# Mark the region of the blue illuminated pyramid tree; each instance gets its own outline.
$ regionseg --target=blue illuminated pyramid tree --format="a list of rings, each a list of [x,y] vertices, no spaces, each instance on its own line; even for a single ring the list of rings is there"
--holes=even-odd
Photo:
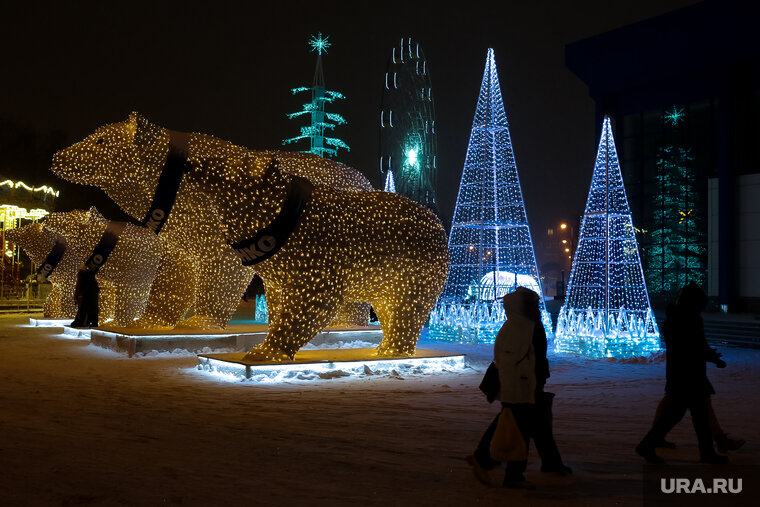
[[[659,333],[651,310],[633,225],[611,128],[610,117],[605,117],[592,180],[569,282],[566,302],[560,311],[555,337],[555,352],[576,354],[588,357],[631,357],[650,354],[659,350]]]
[[[333,103],[336,99],[345,99],[343,95],[338,92],[325,89],[324,76],[322,64],[322,53],[327,53],[327,48],[332,46],[327,37],[323,37],[321,33],[316,36],[312,36],[309,41],[312,51],[317,53],[317,62],[312,88],[302,87],[291,89],[292,93],[311,92],[311,101],[303,105],[301,111],[287,115],[289,119],[298,118],[305,115],[311,119],[309,126],[300,127],[300,135],[283,141],[283,145],[308,139],[310,144],[310,149],[302,151],[325,157],[335,157],[339,148],[350,151],[349,147],[345,142],[338,138],[325,135],[326,131],[332,131],[338,125],[346,125],[346,121],[340,114],[325,112],[325,105]]]
[[[430,320],[430,337],[437,339],[486,342],[492,341],[505,318],[499,297],[515,290],[517,286],[528,287],[538,293],[545,326],[549,333],[551,329],[551,320],[545,308],[535,256],[499,83],[493,50],[489,49],[462,176],[449,241],[450,265],[446,285]]]
[[[384,191],[392,193],[396,193],[396,189],[395,182],[393,175],[393,170],[389,169],[386,176],[384,188]]]

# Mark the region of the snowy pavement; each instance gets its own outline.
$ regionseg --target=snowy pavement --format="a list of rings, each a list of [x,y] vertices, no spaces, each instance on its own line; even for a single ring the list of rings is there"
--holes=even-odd
[[[555,393],[555,435],[564,459],[575,473],[567,478],[539,472],[540,459],[531,451],[527,475],[538,485],[535,491],[488,489],[475,480],[465,460],[499,408],[488,404],[476,388],[490,359],[491,347],[421,342],[420,347],[468,353],[469,366],[462,371],[432,373],[390,372],[348,377],[291,379],[277,384],[222,380],[197,369],[194,353],[150,354],[132,358],[91,346],[85,341],[62,338],[55,329],[27,327],[28,317],[2,316],[0,322],[0,505],[405,505],[434,506],[505,505],[642,505],[642,461],[632,449],[648,428],[664,387],[664,361],[628,363],[551,358],[552,376],[546,389]],[[757,430],[760,411],[760,350],[721,349],[729,366],[721,371],[709,365],[708,374],[718,393],[712,401],[725,430],[749,441],[742,449],[730,454],[731,464],[753,470],[760,464],[760,437]],[[659,452],[671,466],[692,464],[699,458],[689,416],[669,436],[678,449]]]

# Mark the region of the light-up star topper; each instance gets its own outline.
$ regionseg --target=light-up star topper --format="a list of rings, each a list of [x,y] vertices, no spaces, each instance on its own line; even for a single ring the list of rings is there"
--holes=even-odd
[[[680,123],[685,115],[684,110],[680,108],[678,108],[674,105],[671,111],[667,111],[664,115],[664,120],[671,125],[674,126]]]
[[[312,52],[317,52],[321,56],[322,52],[327,53],[327,49],[332,45],[328,42],[329,36],[322,37],[321,31],[316,36],[312,35],[308,42],[308,43],[311,48]]]

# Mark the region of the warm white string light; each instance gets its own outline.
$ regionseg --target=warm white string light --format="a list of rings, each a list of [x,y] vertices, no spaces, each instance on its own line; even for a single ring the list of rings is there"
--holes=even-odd
[[[29,186],[25,183],[20,181],[16,182],[9,180],[4,181],[0,182],[0,186],[7,186],[11,188],[18,188],[20,187],[32,192],[41,192],[57,197],[59,196],[59,192],[50,187],[45,185],[38,187]]]
[[[63,256],[47,278],[51,283],[51,290],[44,304],[43,314],[46,319],[73,319],[77,311],[77,307],[74,297],[74,289],[76,284],[77,268],[83,262],[70,247],[65,249]],[[12,229],[5,232],[5,240],[17,245],[23,249],[35,265],[42,265],[57,242],[63,239],[60,235],[46,228],[40,223],[33,223],[17,229]]]
[[[371,302],[380,319],[385,337],[378,351],[386,355],[414,353],[418,336],[444,283],[449,259],[443,227],[435,215],[405,198],[387,192],[373,192],[365,177],[345,166],[310,154],[249,150],[207,135],[177,133],[154,125],[135,113],[127,121],[102,127],[85,140],[55,155],[52,169],[56,174],[75,182],[99,186],[131,216],[141,220],[148,211],[169,149],[185,152],[192,168],[183,178],[173,209],[159,235],[170,256],[182,251],[197,269],[184,279],[195,291],[196,326],[225,327],[255,271],[243,265],[229,244],[244,241],[272,223],[279,214],[293,176],[305,177],[315,187],[297,226],[279,254],[254,266],[265,283],[269,316],[269,334],[264,343],[253,351],[252,356],[272,360],[287,359],[336,317],[342,304]],[[279,167],[269,168],[273,157],[279,161]]]
[[[146,228],[126,223],[116,244],[106,261],[98,271],[96,277],[101,288],[104,317],[99,320],[104,323],[108,321],[112,309],[114,325],[128,326],[144,313],[146,304],[158,266],[161,251],[158,238]],[[53,212],[45,219],[44,226],[66,238],[70,248],[82,262],[90,257],[94,248],[101,238],[109,222],[94,207],[87,210],[76,210],[68,212]]]

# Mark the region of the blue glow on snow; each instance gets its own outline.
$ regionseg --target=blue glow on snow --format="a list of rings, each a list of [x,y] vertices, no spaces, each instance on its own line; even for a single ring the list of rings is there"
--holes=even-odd
[[[243,364],[203,357],[199,358],[200,363],[197,369],[211,376],[224,380],[247,381],[267,384],[303,380],[308,381],[347,377],[364,378],[371,376],[423,375],[462,371],[466,366],[465,355],[455,355],[451,356],[426,358],[405,358],[332,362],[326,361],[319,363],[289,363],[248,367]]]

